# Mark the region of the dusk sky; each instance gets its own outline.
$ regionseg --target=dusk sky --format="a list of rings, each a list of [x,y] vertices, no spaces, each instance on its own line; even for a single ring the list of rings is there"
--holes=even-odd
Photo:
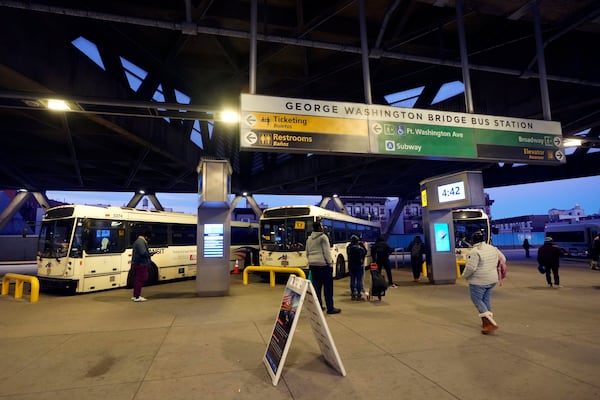
[[[567,210],[579,205],[587,215],[600,213],[600,176],[572,179],[496,188],[487,188],[483,190],[490,195],[490,199],[494,201],[491,211],[493,219],[505,218],[524,215],[537,214],[546,215],[551,208]],[[134,194],[130,192],[122,193],[79,192],[47,191],[48,198],[74,204],[98,204],[120,206],[125,206]],[[197,194],[180,194],[158,193],[157,196],[164,208],[171,208],[175,211],[195,214],[197,209]],[[321,196],[254,195],[257,204],[264,203],[271,207],[286,205],[305,204],[316,204],[321,200]],[[238,205],[244,207],[243,199]],[[151,201],[148,206],[152,207]]]

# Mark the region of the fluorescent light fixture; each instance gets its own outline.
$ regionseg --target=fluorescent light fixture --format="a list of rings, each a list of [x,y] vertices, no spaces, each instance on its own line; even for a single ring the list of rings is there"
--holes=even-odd
[[[565,139],[563,143],[564,147],[577,147],[581,146],[583,142],[581,139],[580,139],[569,138]]]
[[[57,99],[48,99],[47,107],[51,110],[62,111],[69,111],[72,109],[71,108],[68,104],[68,103],[63,100]]]
[[[237,123],[239,120],[239,115],[236,111],[225,110],[220,113],[220,120],[223,122],[233,123]]]

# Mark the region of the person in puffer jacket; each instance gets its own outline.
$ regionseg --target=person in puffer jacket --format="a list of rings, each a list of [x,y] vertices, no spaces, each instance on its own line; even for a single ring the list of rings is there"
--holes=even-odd
[[[506,257],[495,247],[484,242],[484,238],[482,233],[478,231],[472,235],[472,239],[473,247],[468,256],[467,261],[462,277],[468,281],[471,300],[479,312],[479,316],[482,321],[482,334],[487,334],[499,328],[493,317],[491,302],[492,292],[498,281],[498,272],[497,267],[500,260],[506,263]]]
[[[333,261],[331,258],[331,246],[328,238],[324,231],[322,223],[319,221],[313,222],[313,231],[307,240],[305,249],[306,248],[309,266],[312,277],[312,282],[316,292],[320,304],[323,309],[323,304],[320,292],[324,291],[326,308],[328,314],[336,314],[342,311],[334,307],[333,296]]]

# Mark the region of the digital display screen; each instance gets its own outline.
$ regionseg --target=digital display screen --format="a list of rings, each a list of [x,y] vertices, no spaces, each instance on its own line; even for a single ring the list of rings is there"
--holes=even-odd
[[[450,252],[450,244],[449,225],[446,223],[434,223],[435,245],[436,251],[441,252]]]
[[[204,257],[210,257],[215,258],[224,256],[224,228],[223,224],[204,224]]]
[[[438,196],[438,202],[443,203],[461,200],[466,200],[466,195],[463,181],[458,181],[458,182],[437,186]]]

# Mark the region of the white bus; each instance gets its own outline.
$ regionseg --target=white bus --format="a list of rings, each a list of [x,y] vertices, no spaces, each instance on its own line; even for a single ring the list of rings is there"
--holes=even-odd
[[[452,211],[455,240],[455,251],[457,264],[460,268],[461,272],[465,265],[469,252],[472,247],[471,238],[474,232],[478,231],[482,233],[486,243],[491,244],[490,221],[488,216],[482,209],[458,209]]]
[[[83,293],[121,287],[131,287],[133,275],[130,271],[133,242],[142,231],[149,230],[152,235],[149,244],[150,250],[156,253],[152,258],[148,284],[175,279],[195,277],[197,268],[197,216],[190,214],[142,210],[123,207],[103,207],[79,205],[66,205],[47,210],[41,224],[37,256],[37,274],[42,289],[58,289],[73,293]],[[258,252],[258,223],[253,228],[250,223],[232,222],[231,266],[237,256],[241,262],[251,259],[251,249]],[[257,236],[252,238],[253,231]]]
[[[569,223],[550,223],[545,226],[545,236],[552,238],[555,245],[559,246],[563,255],[574,257],[588,257],[593,240],[600,232],[600,221],[584,221]]]
[[[351,235],[356,233],[362,240],[368,249],[380,233],[380,223],[368,221],[337,212],[315,206],[305,205],[307,206],[287,206],[265,209],[260,219],[260,266],[294,267],[308,270],[308,261],[305,249],[306,241],[312,231],[313,223],[319,219],[322,223],[331,243],[331,258],[336,262],[333,273],[335,278],[340,278],[346,275],[348,271],[348,266],[346,249],[349,244]],[[366,266],[370,261],[369,253],[365,261]]]

